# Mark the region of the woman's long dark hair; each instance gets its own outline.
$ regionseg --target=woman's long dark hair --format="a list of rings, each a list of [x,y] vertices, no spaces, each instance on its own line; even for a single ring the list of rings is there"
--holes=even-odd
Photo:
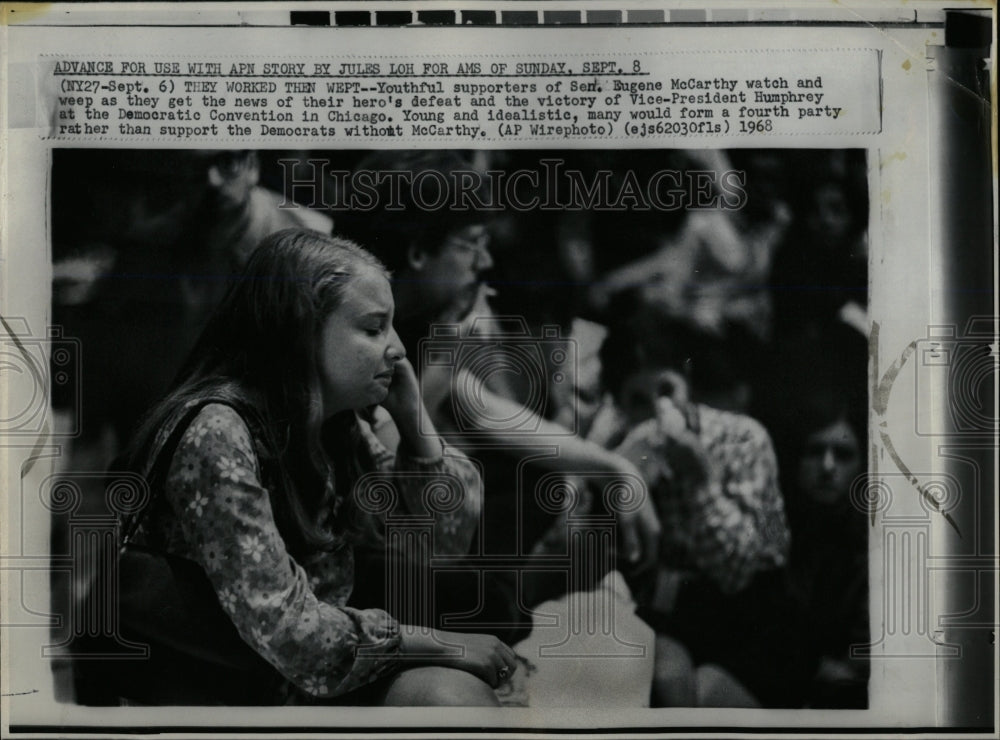
[[[244,415],[257,439],[261,468],[270,469],[275,480],[266,481],[279,530],[292,551],[330,547],[334,541],[330,528],[316,521],[316,508],[328,482],[334,477],[341,510],[336,518],[343,535],[358,521],[351,515],[350,484],[372,464],[352,410],[325,421],[319,375],[318,347],[325,319],[342,303],[344,289],[357,274],[371,268],[389,276],[376,257],[350,241],[304,230],[290,229],[271,234],[261,242],[212,315],[181,370],[170,393],[145,416],[124,457],[132,470],[147,470],[156,451],[157,432],[176,419],[188,404],[209,398],[232,405]]]

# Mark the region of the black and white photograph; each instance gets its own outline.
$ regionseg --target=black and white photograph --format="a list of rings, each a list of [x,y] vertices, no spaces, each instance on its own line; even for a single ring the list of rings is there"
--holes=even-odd
[[[18,739],[98,735],[467,736],[837,736],[948,732],[976,739],[996,730],[996,385],[997,381],[995,32],[993,7],[928,0],[801,8],[785,1],[744,5],[500,0],[451,9],[438,2],[328,2],[3,5],[3,155],[0,161],[0,381],[2,733]]]
[[[868,643],[867,527],[851,488],[866,469],[867,177],[863,150],[470,151],[448,150],[340,152],[55,150],[53,165],[53,318],[81,344],[79,395],[56,405],[83,434],[73,439],[69,470],[110,471],[80,483],[80,509],[54,520],[54,532],[70,533],[73,518],[108,514],[104,490],[142,476],[144,501],[116,502],[125,510],[119,632],[79,629],[67,675],[67,700],[83,702],[449,705],[866,708],[869,663],[850,649]],[[113,625],[91,600],[107,595],[96,573],[74,573],[73,608]],[[126,656],[144,641],[152,646],[148,661],[93,659],[89,653]],[[428,541],[412,541],[419,521],[428,525]],[[553,612],[567,615],[560,630],[546,627]]]

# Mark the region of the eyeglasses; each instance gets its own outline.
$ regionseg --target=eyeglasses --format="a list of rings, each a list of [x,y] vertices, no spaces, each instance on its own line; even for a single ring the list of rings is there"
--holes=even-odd
[[[446,241],[446,245],[453,247],[464,253],[469,253],[474,255],[474,259],[477,264],[491,260],[491,254],[489,250],[490,236],[488,232],[483,232],[472,238],[463,238],[457,237],[451,238]]]

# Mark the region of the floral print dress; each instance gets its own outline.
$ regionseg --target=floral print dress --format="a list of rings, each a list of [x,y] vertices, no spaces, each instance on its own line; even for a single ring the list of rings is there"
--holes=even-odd
[[[398,622],[383,610],[346,607],[355,577],[353,546],[339,538],[330,550],[317,551],[304,558],[292,558],[279,532],[248,426],[234,407],[212,402],[201,409],[180,438],[166,474],[163,493],[133,533],[132,540],[192,560],[204,569],[221,603],[244,640],[279,671],[295,687],[313,698],[333,698],[365,685],[398,669],[401,638]],[[393,455],[382,446],[362,422],[362,434],[379,471],[390,474],[403,505],[412,513],[422,513],[422,493],[429,479],[443,476],[458,482],[462,493],[461,504],[435,516],[433,537],[436,552],[455,554],[466,552],[475,532],[481,508],[481,484],[477,468],[459,452],[447,448],[443,457],[433,460]],[[322,518],[336,506],[336,495],[330,482],[319,514]]]
[[[709,579],[725,593],[732,594],[745,589],[757,574],[785,567],[790,546],[790,535],[778,478],[778,467],[771,439],[762,424],[747,416],[694,404],[699,424],[697,438],[710,466],[707,479],[686,468],[687,460],[673,455],[656,419],[640,423],[616,450],[643,471],[655,499],[663,530],[661,541],[661,560]],[[615,410],[617,424],[625,421]]]

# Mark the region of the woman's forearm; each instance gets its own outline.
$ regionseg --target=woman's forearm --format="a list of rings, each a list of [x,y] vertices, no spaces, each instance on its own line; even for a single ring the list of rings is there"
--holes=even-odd
[[[578,473],[620,472],[627,466],[622,457],[575,434],[564,426],[538,416],[532,420],[535,430],[530,437],[531,446],[555,446],[560,451],[557,457],[538,459],[538,464],[545,467]],[[484,409],[483,413],[490,419],[505,418],[524,418],[525,408],[522,404],[505,398],[485,388],[480,388],[476,402],[467,397],[464,390],[473,387],[474,383],[463,382],[461,376],[454,385],[455,402],[464,404],[466,409],[473,408],[472,403]],[[523,432],[484,424],[476,430],[479,437],[485,436],[491,442],[520,446],[526,442]],[[475,418],[467,413],[466,418]]]
[[[443,448],[439,436],[430,421],[425,410],[421,409],[420,411],[400,421],[394,419],[400,439],[400,443],[405,445],[407,452],[412,456],[425,459],[439,459],[443,453]],[[424,413],[424,424],[421,430],[418,413]]]

